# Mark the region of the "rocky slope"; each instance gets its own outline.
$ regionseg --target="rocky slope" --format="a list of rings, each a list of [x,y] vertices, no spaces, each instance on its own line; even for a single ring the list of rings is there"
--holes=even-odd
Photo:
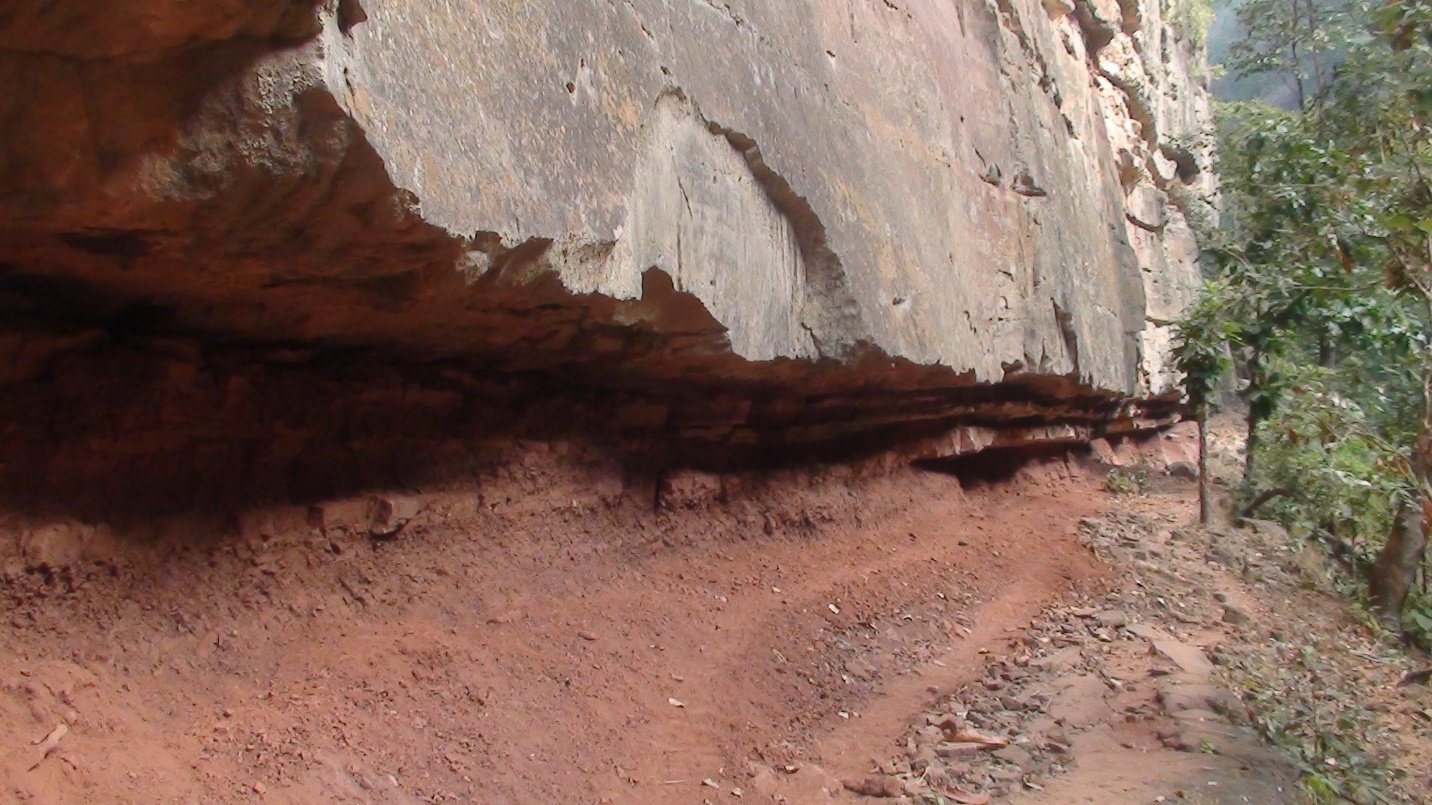
[[[0,463],[6,490],[28,500],[157,499],[170,507],[228,494],[293,496],[471,464],[471,444],[499,433],[545,437],[576,430],[659,462],[785,461],[924,439],[931,456],[1035,439],[1077,439],[1157,424],[1175,412],[1166,323],[1187,303],[1199,275],[1184,209],[1215,193],[1196,135],[1210,118],[1199,54],[1170,27],[1162,0],[784,3],[636,0],[494,4],[468,0],[238,0],[201,4],[19,1],[0,13],[0,78],[18,91],[0,97],[0,380]]]

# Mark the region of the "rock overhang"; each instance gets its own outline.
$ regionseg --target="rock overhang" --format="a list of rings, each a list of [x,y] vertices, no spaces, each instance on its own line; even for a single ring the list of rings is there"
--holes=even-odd
[[[9,367],[8,383],[32,382],[78,332],[173,337],[248,350],[368,350],[403,361],[464,361],[471,371],[528,374],[642,397],[732,396],[768,413],[758,422],[663,421],[698,442],[802,443],[977,426],[1068,437],[1166,422],[1177,410],[1167,327],[1197,286],[1196,246],[1182,210],[1168,199],[1212,194],[1211,179],[1181,171],[1165,152],[1207,156],[1190,144],[1208,118],[1208,98],[1188,71],[1201,57],[1172,33],[1156,1],[1117,18],[1099,3],[853,4],[529,2],[516,6],[457,0],[284,3],[250,0],[203,11],[61,9],[67,18],[27,43],[16,31],[45,15],[38,5],[0,23],[0,69],[33,90],[8,99],[0,226],[12,326],[31,357]],[[107,13],[121,15],[124,46],[94,36]],[[776,398],[801,415],[770,416]]]

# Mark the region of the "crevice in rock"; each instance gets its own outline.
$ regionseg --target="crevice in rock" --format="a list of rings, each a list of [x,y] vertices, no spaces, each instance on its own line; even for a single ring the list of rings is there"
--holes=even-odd
[[[1129,116],[1139,124],[1142,138],[1151,148],[1158,145],[1160,136],[1156,120],[1147,96],[1148,89],[1140,82],[1128,79],[1114,71],[1099,66],[1099,74],[1108,81],[1125,96]]]
[[[996,0],[996,13],[1003,27],[1015,37],[1027,62],[1033,65],[1038,76],[1038,85],[1050,98],[1057,108],[1063,108],[1063,98],[1057,83],[1042,53],[1031,40],[1018,11],[1010,0]]]
[[[737,27],[741,27],[747,25],[747,20],[732,8],[730,3],[717,0],[701,0],[702,5],[725,18],[732,24]]]
[[[977,453],[946,458],[918,458],[913,465],[918,469],[955,476],[963,488],[971,490],[984,486],[995,486],[1009,482],[1027,467],[1044,463],[1064,461],[1087,454],[1089,448],[1080,444],[1056,441],[1011,447],[991,448]]]
[[[1189,148],[1170,143],[1164,143],[1160,145],[1160,150],[1163,155],[1175,164],[1178,178],[1186,184],[1191,184],[1197,181],[1202,171],[1196,156]]]
[[[341,32],[348,34],[355,25],[367,21],[368,17],[359,0],[339,0],[337,11],[337,21]]]
[[[1084,36],[1088,52],[1095,60],[1100,51],[1111,43],[1118,34],[1120,29],[1108,21],[1101,19],[1095,11],[1094,6],[1090,0],[1074,0],[1074,15]]]
[[[1166,220],[1155,223],[1146,222],[1133,213],[1126,211],[1125,216],[1127,221],[1142,230],[1155,234],[1162,234],[1167,227],[1168,221]]]
[[[1056,299],[1052,302],[1055,320],[1062,338],[1068,358],[1076,368],[1080,365],[1079,343],[1078,334],[1073,317]]]
[[[12,366],[28,366],[27,380],[7,384],[0,398],[0,504],[18,509],[96,518],[244,508],[265,503],[304,502],[386,488],[422,488],[460,483],[503,464],[516,445],[529,442],[575,445],[641,473],[684,467],[718,470],[852,461],[888,453],[916,458],[961,456],[994,449],[1079,440],[1167,423],[1178,412],[1176,399],[1130,404],[1111,394],[1082,391],[1071,380],[1025,377],[1000,385],[908,385],[910,380],[850,387],[753,382],[739,385],[691,372],[678,383],[644,384],[597,376],[579,363],[541,372],[511,373],[475,359],[416,362],[369,349],[311,345],[217,346],[173,335],[52,328],[38,322],[18,338],[12,330],[0,335],[0,351]],[[607,337],[639,339],[641,335],[623,327]]]
[[[1119,0],[1118,4],[1120,9],[1122,21],[1122,32],[1132,37],[1141,30],[1144,22],[1142,5],[1136,0]]]
[[[791,222],[807,273],[802,284],[808,298],[800,313],[802,326],[809,332],[821,358],[847,359],[861,345],[841,343],[837,333],[864,332],[858,305],[851,290],[840,257],[830,246],[826,227],[808,200],[795,191],[786,179],[770,167],[755,140],[738,131],[708,120],[711,132],[724,137],[745,160],[752,174],[775,206]]]

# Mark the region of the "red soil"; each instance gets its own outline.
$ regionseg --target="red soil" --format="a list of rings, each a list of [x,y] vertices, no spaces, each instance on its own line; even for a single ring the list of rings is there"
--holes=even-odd
[[[367,534],[366,500],[221,517],[191,517],[100,531],[80,564],[57,574],[28,572],[0,546],[8,613],[0,633],[0,797],[39,801],[282,801],[673,802],[730,801],[733,786],[759,802],[757,771],[789,765],[819,766],[832,775],[862,774],[872,746],[890,747],[921,703],[978,675],[981,655],[1075,587],[1097,585],[1103,569],[1073,536],[1075,527],[1101,500],[1096,474],[1055,459],[991,486],[911,469],[845,469],[755,477],[673,476],[662,481],[663,495],[624,486],[618,472],[539,446],[510,471],[475,488],[423,491],[424,510],[391,542]],[[47,757],[34,744],[63,722],[69,730]]]

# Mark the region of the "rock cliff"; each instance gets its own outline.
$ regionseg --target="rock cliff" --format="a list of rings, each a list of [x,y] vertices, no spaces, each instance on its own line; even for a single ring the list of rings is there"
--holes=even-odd
[[[272,470],[263,491],[291,495],[334,464],[396,466],[454,436],[540,418],[669,454],[669,460],[771,460],[920,438],[931,456],[1035,439],[1075,439],[1159,424],[1178,410],[1167,358],[1169,328],[1199,281],[1187,207],[1208,204],[1216,192],[1199,135],[1211,118],[1200,53],[1170,25],[1168,0],[739,1],[611,0],[230,0],[208,3],[16,0],[0,16],[0,165],[0,382],[5,486],[28,497],[122,487],[138,469],[212,491]]]

